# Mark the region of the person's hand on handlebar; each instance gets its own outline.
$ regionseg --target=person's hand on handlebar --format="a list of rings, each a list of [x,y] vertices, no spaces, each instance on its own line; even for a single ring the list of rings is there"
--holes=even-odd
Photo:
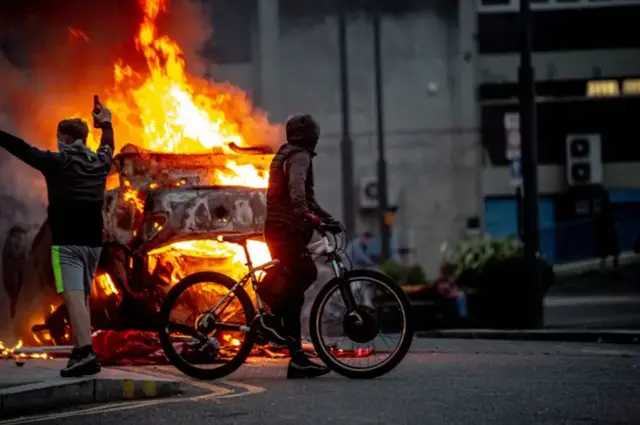
[[[342,232],[342,226],[340,222],[332,218],[323,219],[316,215],[310,212],[304,214],[305,219],[310,223],[316,228],[320,230],[334,234],[338,234]]]
[[[322,228],[328,232],[334,234],[338,234],[343,232],[343,227],[341,223],[337,220],[331,217],[329,218],[324,220],[322,224]]]
[[[315,227],[320,227],[322,224],[322,219],[318,216],[309,211],[307,211],[304,215],[304,219],[310,223]]]

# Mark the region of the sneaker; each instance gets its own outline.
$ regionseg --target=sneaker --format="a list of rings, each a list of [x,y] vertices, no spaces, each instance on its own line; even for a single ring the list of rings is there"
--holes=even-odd
[[[69,366],[61,370],[60,375],[63,377],[79,377],[87,375],[92,375],[96,374],[101,371],[101,367],[97,358],[94,353],[89,353],[83,357],[76,360]],[[71,364],[71,358],[70,361]]]
[[[291,342],[291,338],[288,336],[281,319],[271,314],[265,314],[260,317],[260,327],[258,332],[260,336],[275,344],[282,345],[287,345]]]
[[[292,358],[289,364],[287,374],[287,379],[305,379],[319,377],[328,374],[331,370],[327,367],[313,362],[305,355]]]

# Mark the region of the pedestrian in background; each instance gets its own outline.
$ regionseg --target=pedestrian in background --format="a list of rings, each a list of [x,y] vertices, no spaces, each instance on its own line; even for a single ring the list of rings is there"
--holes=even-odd
[[[597,254],[601,261],[601,268],[604,272],[607,268],[607,258],[612,257],[612,271],[617,275],[619,271],[619,259],[620,251],[618,233],[615,224],[613,211],[613,207],[611,203],[607,192],[603,189],[600,205],[600,210],[597,214],[595,219],[596,237],[596,244]]]

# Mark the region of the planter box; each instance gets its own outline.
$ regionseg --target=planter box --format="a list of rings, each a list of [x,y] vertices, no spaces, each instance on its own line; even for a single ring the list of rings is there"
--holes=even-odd
[[[542,260],[538,261],[542,276],[542,285],[541,292],[528,286],[528,282],[526,265],[523,258],[516,258],[489,265],[479,273],[470,272],[464,273],[460,276],[457,283],[466,292],[469,317],[467,326],[481,328],[520,329],[537,327],[536,318],[536,309],[541,308],[541,299],[554,281],[554,276],[552,266]]]
[[[423,331],[437,329],[459,327],[461,320],[457,312],[456,299],[446,299],[439,294],[432,285],[404,285],[402,287],[411,301],[414,329],[416,331]],[[401,323],[401,318],[397,317],[399,313],[396,300],[390,300],[378,299],[381,307],[381,324],[383,332],[399,332],[399,323]]]

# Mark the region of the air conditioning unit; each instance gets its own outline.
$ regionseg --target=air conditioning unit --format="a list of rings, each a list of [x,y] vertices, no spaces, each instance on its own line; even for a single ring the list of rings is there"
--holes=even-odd
[[[601,184],[603,181],[603,171],[601,137],[599,134],[570,134],[566,136],[566,163],[567,181],[569,186],[573,186],[587,184]]]
[[[378,181],[376,176],[368,176],[360,179],[359,184],[359,207],[363,210],[374,210],[379,208],[378,187]],[[390,189],[389,184],[387,187],[387,196],[388,206],[391,208],[397,208],[397,191]]]

